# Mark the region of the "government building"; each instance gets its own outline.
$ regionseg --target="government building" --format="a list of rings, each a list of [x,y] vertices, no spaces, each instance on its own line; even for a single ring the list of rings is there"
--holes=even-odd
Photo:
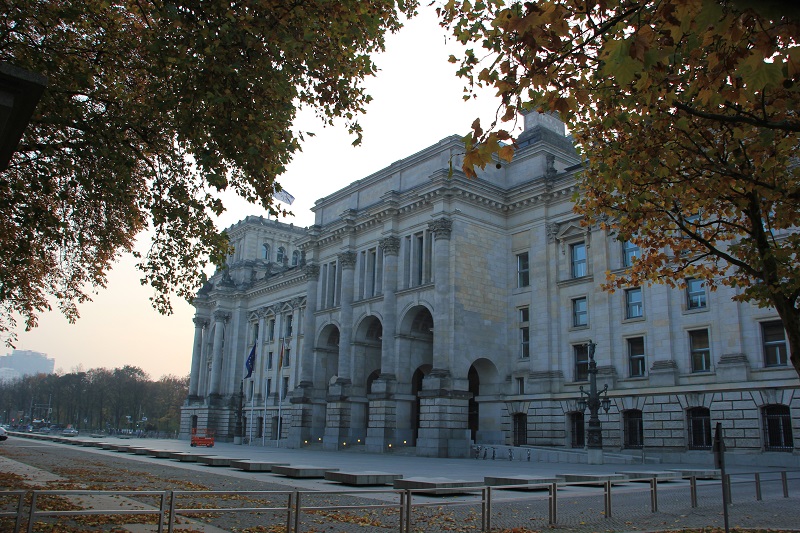
[[[595,343],[598,387],[608,386],[609,411],[600,413],[604,451],[617,453],[710,454],[714,425],[721,421],[728,451],[792,462],[800,435],[800,382],[788,359],[788,343],[776,311],[733,301],[734,289],[722,287],[711,293],[701,280],[688,279],[685,290],[655,284],[608,293],[601,290],[607,272],[623,272],[640,251],[601,228],[582,225],[572,206],[581,162],[563,123],[551,116],[528,113],[513,162],[490,167],[470,181],[459,172],[464,147],[459,136],[451,136],[315,202],[315,224],[306,229],[252,215],[227,229],[234,250],[226,269],[218,271],[197,294],[189,396],[182,409],[182,436],[187,439],[192,428],[213,429],[218,439],[289,447],[320,446],[327,449],[361,446],[374,453],[412,446],[418,456],[467,457],[474,446],[539,446],[579,449],[585,447],[587,414],[580,409],[581,387],[588,388],[589,342]]]

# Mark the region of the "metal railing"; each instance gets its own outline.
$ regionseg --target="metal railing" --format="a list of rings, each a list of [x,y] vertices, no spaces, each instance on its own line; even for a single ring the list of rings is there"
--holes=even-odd
[[[270,523],[276,525],[283,524],[287,533],[302,533],[304,519],[336,519],[342,511],[385,511],[383,518],[390,517],[395,523],[389,525],[382,523],[382,527],[402,533],[411,533],[413,524],[425,521],[424,513],[434,509],[479,509],[479,525],[476,518],[475,529],[484,532],[492,531],[496,505],[541,503],[542,510],[540,518],[552,526],[559,525],[559,490],[573,489],[570,500],[574,497],[598,498],[602,491],[602,516],[606,519],[613,518],[618,503],[645,497],[643,487],[647,486],[650,513],[659,513],[660,487],[671,481],[668,505],[697,508],[699,486],[705,491],[704,501],[724,482],[732,495],[731,487],[737,486],[737,502],[747,498],[764,501],[764,485],[770,484],[772,497],[789,498],[789,477],[787,471],[725,475],[725,479],[701,480],[694,476],[662,480],[653,477],[648,479],[519,484],[500,486],[463,487],[448,489],[392,489],[386,488],[325,491],[298,490],[278,491],[196,491],[64,490],[0,491],[0,520],[14,521],[13,532],[19,533],[27,518],[27,533],[34,533],[36,522],[47,517],[59,519],[91,515],[147,515],[155,517],[156,523],[150,522],[159,533],[175,531],[181,517],[188,520],[197,517],[214,518],[224,514],[253,513],[272,516]],[[55,498],[63,498],[69,503],[53,510]],[[106,498],[124,501],[124,505],[114,508]],[[330,501],[340,497],[351,498],[343,504]],[[642,516],[647,513],[645,504],[636,506]],[[791,477],[795,487],[800,478]],[[25,500],[29,494],[30,505],[26,507]],[[211,503],[197,503],[201,500],[211,500]],[[148,500],[154,500],[153,504],[144,503]]]

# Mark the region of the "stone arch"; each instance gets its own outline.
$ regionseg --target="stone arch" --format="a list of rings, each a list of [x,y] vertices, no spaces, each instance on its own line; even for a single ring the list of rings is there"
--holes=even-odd
[[[337,324],[333,323],[327,323],[319,331],[315,345],[314,352],[315,360],[313,381],[316,388],[322,389],[326,389],[329,382],[338,375],[338,362],[340,330]]]
[[[372,373],[381,371],[381,356],[383,337],[383,325],[380,319],[374,315],[365,315],[358,323],[354,331],[353,341],[354,345],[352,366],[353,380],[353,385],[367,393],[368,378]]]
[[[467,371],[468,389],[471,395],[468,402],[468,426],[471,438],[475,443],[494,444],[501,444],[505,442],[504,435],[501,430],[502,410],[503,404],[496,402],[484,402],[482,397],[497,394],[501,385],[500,378],[497,368],[493,362],[486,358],[478,358],[472,363]]]

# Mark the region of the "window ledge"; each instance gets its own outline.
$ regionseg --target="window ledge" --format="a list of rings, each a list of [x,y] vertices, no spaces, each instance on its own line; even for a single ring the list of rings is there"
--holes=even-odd
[[[635,323],[647,321],[643,314],[642,316],[630,318],[626,318],[622,320],[623,325],[624,324],[631,323]]]
[[[575,326],[571,326],[569,327],[569,331],[578,331],[587,330],[591,327],[588,324],[587,325]]]
[[[560,288],[586,283],[590,283],[594,281],[593,279],[593,275],[588,275],[583,277],[577,278],[572,278],[561,280],[557,282],[557,286]]]
[[[682,310],[682,314],[687,315],[700,313],[707,312],[709,311],[709,307],[707,304],[705,307],[699,308],[689,309],[685,308]]]

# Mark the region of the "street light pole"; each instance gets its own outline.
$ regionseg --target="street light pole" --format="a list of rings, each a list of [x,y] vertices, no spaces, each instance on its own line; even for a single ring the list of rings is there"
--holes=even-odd
[[[580,387],[581,396],[578,402],[579,410],[584,411],[589,408],[590,416],[587,433],[588,464],[603,464],[602,445],[602,429],[598,411],[602,407],[607,414],[610,407],[610,401],[607,395],[608,387],[607,383],[602,390],[598,392],[596,379],[597,367],[594,357],[596,344],[589,340],[588,345],[588,368],[589,392],[584,391],[583,386]]]

